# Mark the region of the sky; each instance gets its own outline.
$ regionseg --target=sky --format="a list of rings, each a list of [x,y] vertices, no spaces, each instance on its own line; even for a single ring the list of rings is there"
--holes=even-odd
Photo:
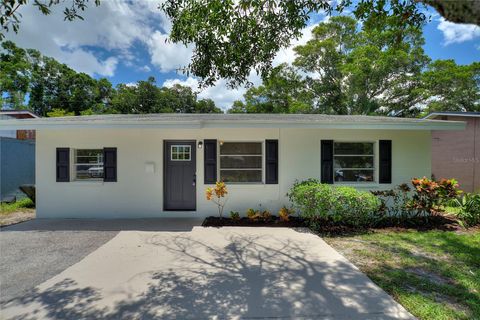
[[[91,5],[81,14],[84,19],[71,22],[64,21],[63,8],[58,5],[49,16],[41,15],[33,5],[26,5],[19,12],[22,16],[20,29],[17,34],[10,32],[6,34],[7,39],[14,41],[20,47],[38,49],[42,54],[52,57],[78,71],[87,73],[96,78],[106,77],[115,85],[119,83],[133,84],[140,80],[144,80],[151,76],[155,77],[159,86],[171,86],[177,83],[189,86],[198,93],[198,98],[212,98],[221,109],[228,109],[234,101],[242,99],[245,88],[227,89],[222,79],[214,86],[199,91],[197,79],[184,76],[178,69],[188,64],[193,51],[193,47],[167,41],[171,24],[158,7],[162,0],[129,1],[125,0],[102,0],[99,8]],[[423,50],[433,59],[453,59],[459,64],[469,64],[475,61],[480,61],[480,27],[472,25],[455,24],[444,20],[431,9],[431,20],[424,28],[425,45]],[[326,16],[317,15],[312,18],[299,39],[292,41],[291,46],[278,52],[273,65],[294,61],[293,47],[307,42],[316,23],[321,22]],[[260,77],[252,72],[249,79],[255,86],[261,83]]]

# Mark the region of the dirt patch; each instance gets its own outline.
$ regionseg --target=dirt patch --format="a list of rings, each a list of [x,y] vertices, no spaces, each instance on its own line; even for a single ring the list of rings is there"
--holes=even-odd
[[[36,216],[35,210],[33,209],[25,209],[25,210],[8,213],[0,213],[0,227],[3,227],[11,225],[30,220],[34,219]]]
[[[405,271],[415,275],[421,278],[426,279],[433,283],[443,285],[455,285],[456,283],[452,280],[448,278],[442,276],[430,271],[426,270],[422,268],[406,268]]]

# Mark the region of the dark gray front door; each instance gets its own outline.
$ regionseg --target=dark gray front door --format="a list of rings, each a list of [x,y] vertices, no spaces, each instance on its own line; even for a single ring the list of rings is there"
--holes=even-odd
[[[185,141],[170,140],[164,142],[164,210],[196,210],[196,142],[191,140]]]

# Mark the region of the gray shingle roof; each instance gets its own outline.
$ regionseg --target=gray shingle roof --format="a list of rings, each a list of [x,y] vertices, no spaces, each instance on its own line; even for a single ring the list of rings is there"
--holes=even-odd
[[[127,114],[110,114],[106,115],[78,116],[16,120],[10,120],[0,121],[0,130],[2,125],[19,126],[37,129],[44,127],[94,127],[141,126],[198,127],[265,127],[305,127],[356,128],[385,129],[389,128],[394,129],[425,129],[454,127],[458,128],[462,126],[463,122],[458,122],[409,118],[351,115],[298,114]]]

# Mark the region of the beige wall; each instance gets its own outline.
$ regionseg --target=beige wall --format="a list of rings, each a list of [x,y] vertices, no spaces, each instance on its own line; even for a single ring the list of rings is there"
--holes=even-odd
[[[445,116],[445,120],[464,121],[467,123],[465,131],[432,131],[432,172],[437,179],[442,178],[454,178],[458,180],[462,189],[469,192],[480,190],[480,118],[471,117]]]
[[[348,141],[372,141],[376,142],[380,139],[391,139],[393,147],[393,185],[368,184],[358,186],[365,190],[371,190],[390,187],[405,182],[416,176],[431,176],[430,147],[431,137],[428,131],[342,130],[301,129],[194,129],[190,130],[144,129],[37,130],[37,159],[36,163],[37,199],[37,216],[41,218],[54,217],[91,217],[95,218],[138,217],[178,217],[207,216],[216,214],[216,207],[204,199],[204,191],[206,187],[203,183],[203,150],[197,149],[197,212],[162,212],[163,204],[163,139],[189,139],[193,140],[216,139],[227,141],[262,141],[266,139],[279,139],[279,185],[256,184],[244,185],[229,185],[229,195],[225,212],[236,210],[242,213],[249,207],[269,209],[275,211],[284,205],[288,205],[286,194],[295,179],[320,178],[320,140],[325,139]],[[118,168],[118,182],[112,183],[76,181],[65,183],[55,183],[55,161],[57,147],[90,148],[117,147]],[[146,173],[145,167],[146,162],[155,164],[155,173]],[[376,164],[378,164],[378,144],[376,144]]]

